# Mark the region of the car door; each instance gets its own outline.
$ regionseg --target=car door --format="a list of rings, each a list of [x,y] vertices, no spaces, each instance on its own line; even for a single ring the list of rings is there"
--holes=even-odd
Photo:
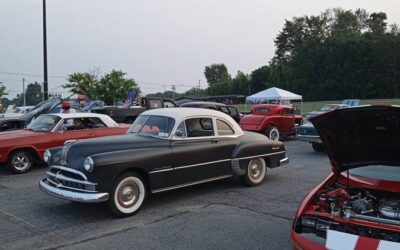
[[[84,139],[91,138],[95,137],[95,132],[93,128],[89,128],[85,126],[82,122],[80,118],[66,118],[68,119],[63,119],[53,135],[53,142],[59,146],[63,145],[66,141]]]
[[[217,136],[215,125],[215,119],[210,117],[197,117],[187,119],[179,124],[174,137],[171,142],[172,154],[172,164],[174,169],[173,176],[171,183],[175,185],[189,184],[195,182],[223,176],[230,174],[230,153],[226,146],[230,142]]]

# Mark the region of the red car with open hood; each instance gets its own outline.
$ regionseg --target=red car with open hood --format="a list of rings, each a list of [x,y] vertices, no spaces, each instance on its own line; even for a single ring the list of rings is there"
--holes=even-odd
[[[378,105],[339,109],[315,117],[311,119],[325,146],[332,166],[332,173],[305,197],[296,213],[292,229],[291,236],[294,249],[354,249],[358,250],[371,249],[400,249],[400,106],[391,106]]]

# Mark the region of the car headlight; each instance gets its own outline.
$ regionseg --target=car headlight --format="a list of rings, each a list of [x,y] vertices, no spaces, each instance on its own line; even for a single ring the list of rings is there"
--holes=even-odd
[[[88,172],[93,172],[94,167],[94,163],[93,159],[89,156],[90,157],[86,157],[83,163],[83,165],[84,169]]]
[[[50,163],[51,159],[51,152],[48,150],[47,149],[44,153],[43,158],[46,163]]]

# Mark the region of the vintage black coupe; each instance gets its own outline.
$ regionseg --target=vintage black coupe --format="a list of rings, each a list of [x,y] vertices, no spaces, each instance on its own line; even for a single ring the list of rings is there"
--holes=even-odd
[[[84,140],[69,143],[63,147],[51,149],[44,153],[44,158],[49,166],[46,178],[40,181],[40,189],[49,195],[78,202],[90,203],[108,201],[111,209],[114,214],[121,217],[132,215],[141,207],[148,193],[156,193],[238,175],[247,186],[258,186],[264,179],[268,168],[274,168],[289,162],[282,142],[269,140],[265,135],[251,132],[243,132],[239,126],[230,116],[218,111],[194,108],[171,108],[150,110],[142,113],[131,126],[126,135]]]

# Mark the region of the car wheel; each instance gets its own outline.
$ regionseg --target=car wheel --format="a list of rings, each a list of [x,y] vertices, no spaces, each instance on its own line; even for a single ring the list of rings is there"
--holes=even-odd
[[[269,139],[274,141],[278,141],[280,136],[278,129],[274,126],[268,126],[264,133]]]
[[[255,159],[251,159],[248,164],[245,175],[241,176],[243,182],[248,186],[256,186],[258,185],[264,180],[267,170],[266,164],[263,158],[257,158]]]
[[[144,202],[146,195],[146,188],[143,180],[140,175],[133,173],[127,173],[120,176],[115,182],[114,187],[110,195],[109,203],[111,210],[116,216],[121,217],[125,217],[130,216],[136,213],[141,207]]]
[[[14,173],[21,174],[25,173],[29,171],[33,164],[33,157],[31,153],[25,150],[17,150],[19,151],[14,151],[10,156],[8,162],[8,166]]]
[[[312,143],[312,147],[315,152],[324,152],[325,149],[323,144],[317,143]]]

